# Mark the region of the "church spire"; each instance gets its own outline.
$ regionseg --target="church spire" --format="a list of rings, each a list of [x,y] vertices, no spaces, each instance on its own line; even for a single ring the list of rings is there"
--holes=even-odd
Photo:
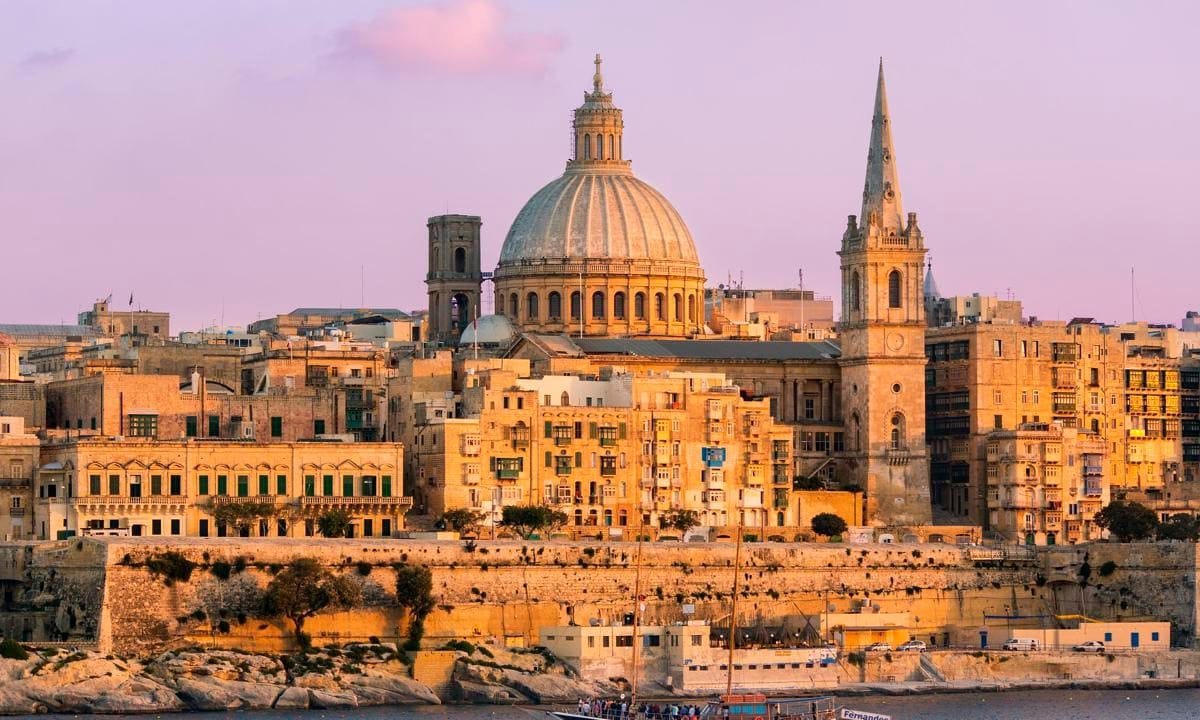
[[[865,229],[872,224],[872,218],[884,234],[900,234],[905,228],[900,188],[891,131],[883,68],[883,62],[881,57],[879,67],[866,174],[860,223]]]

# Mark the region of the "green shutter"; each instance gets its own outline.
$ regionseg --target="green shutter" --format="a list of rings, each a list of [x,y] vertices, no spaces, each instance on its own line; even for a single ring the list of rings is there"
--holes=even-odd
[[[216,415],[210,415],[208,418],[208,437],[220,437],[220,416]]]
[[[322,494],[325,496],[332,496],[334,493],[333,489],[334,487],[334,476],[330,475],[323,475],[323,490]]]
[[[325,429],[326,427],[324,419],[315,419],[314,422],[314,435],[320,435],[325,434]]]
[[[381,494],[382,497],[391,497],[392,493],[391,488],[391,481],[392,479],[390,475],[382,475]]]
[[[282,428],[282,417],[276,416],[270,417],[271,436],[277,438],[282,437],[283,433]]]
[[[315,476],[311,475],[304,475],[304,495],[310,497],[315,495]]]
[[[209,494],[209,479],[207,475],[200,475],[198,478],[198,495],[205,496]]]
[[[249,494],[249,476],[245,475],[236,475],[237,489],[237,497],[247,497]]]
[[[195,416],[187,416],[185,419],[185,433],[186,437],[194,437],[197,435],[198,425],[198,418]]]
[[[349,475],[343,475],[342,497],[350,497],[354,496],[354,477]]]
[[[627,435],[627,428],[626,423],[619,423],[618,428],[618,435],[619,439],[626,439]]]
[[[217,496],[228,496],[227,476],[223,475],[217,475]]]
[[[277,480],[276,495],[285,496],[288,494],[287,485],[287,475],[277,475]]]
[[[553,433],[552,422],[550,421],[544,421],[544,434],[546,438],[551,438]]]
[[[162,475],[152,475],[150,479],[150,495],[157,496],[162,494]]]
[[[97,496],[101,494],[101,475],[89,475],[89,495]]]
[[[173,496],[177,496],[182,494],[182,477],[179,475],[171,475],[169,482],[169,493]]]
[[[269,494],[269,476],[264,474],[265,475],[259,475],[258,480],[258,495],[265,495]]]
[[[596,439],[598,436],[598,427],[596,422],[589,422],[589,439]]]

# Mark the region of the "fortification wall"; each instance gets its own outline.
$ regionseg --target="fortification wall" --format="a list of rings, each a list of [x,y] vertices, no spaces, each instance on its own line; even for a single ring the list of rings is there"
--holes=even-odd
[[[635,543],[501,542],[287,539],[249,542],[239,539],[103,538],[59,542],[37,551],[38,573],[55,573],[81,608],[89,606],[84,586],[103,587],[95,632],[102,648],[140,653],[188,643],[276,651],[291,646],[290,625],[257,616],[263,590],[277,570],[295,557],[311,557],[362,584],[365,604],[354,611],[317,615],[305,625],[316,643],[400,639],[407,633],[405,614],[394,605],[395,565],[405,564],[430,566],[437,607],[425,622],[427,646],[438,647],[445,639],[494,637],[510,644],[536,643],[539,626],[614,622],[632,610],[634,594],[645,597],[645,624],[684,620],[684,605],[695,607],[691,618],[726,623],[733,577],[734,546],[724,543],[646,543],[639,549]],[[1194,545],[1102,545],[1048,550],[1025,561],[978,561],[965,549],[947,545],[753,544],[743,546],[738,622],[742,628],[818,629],[822,612],[849,612],[859,609],[909,613],[913,637],[974,646],[986,615],[1041,615],[1088,609],[1090,616],[1104,618],[1166,616],[1185,637],[1193,637],[1196,620]],[[147,567],[146,562],[171,551],[197,564],[188,580],[171,581]],[[1085,555],[1092,574],[1088,584],[1078,583]],[[1111,559],[1113,572],[1101,579],[1098,568]]]

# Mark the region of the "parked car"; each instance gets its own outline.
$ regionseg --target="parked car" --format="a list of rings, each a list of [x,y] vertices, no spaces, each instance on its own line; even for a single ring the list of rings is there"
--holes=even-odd
[[[1008,651],[1036,651],[1040,649],[1040,644],[1037,639],[1025,638],[1011,638],[1002,645],[1002,649]]]
[[[1077,652],[1092,652],[1101,653],[1105,651],[1105,647],[1104,642],[1092,640],[1075,645],[1072,649]]]
[[[911,639],[898,647],[898,650],[902,652],[924,652],[927,650],[927,646],[925,642],[920,640]]]
[[[893,650],[890,644],[886,642],[877,642],[870,645],[865,648],[865,652],[887,652]]]

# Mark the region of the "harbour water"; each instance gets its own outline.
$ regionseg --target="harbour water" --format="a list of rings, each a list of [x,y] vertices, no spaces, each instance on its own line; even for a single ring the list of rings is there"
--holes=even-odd
[[[890,715],[895,720],[1192,720],[1200,717],[1200,689],[1134,691],[1122,690],[1050,690],[895,697],[847,698],[844,704],[855,709]],[[418,707],[390,707],[331,711],[196,713],[172,716],[181,720],[346,720],[547,720],[543,709],[538,707],[454,706],[422,706]],[[145,720],[148,716],[96,716],[96,720]],[[44,715],[40,718],[80,718],[72,715]]]

